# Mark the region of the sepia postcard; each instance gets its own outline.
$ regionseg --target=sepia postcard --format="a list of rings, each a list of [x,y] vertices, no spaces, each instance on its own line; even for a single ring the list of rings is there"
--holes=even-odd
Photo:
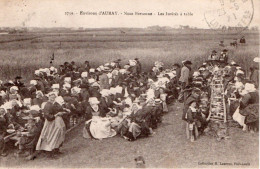
[[[0,0],[0,168],[259,168],[259,46],[260,0],[255,0]]]

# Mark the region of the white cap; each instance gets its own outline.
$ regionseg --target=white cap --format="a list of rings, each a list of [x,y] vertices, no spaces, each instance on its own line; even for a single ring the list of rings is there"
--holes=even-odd
[[[7,112],[7,110],[5,105],[1,105],[3,106],[0,106],[0,109],[4,109],[5,112],[3,113],[6,114]]]
[[[30,83],[32,85],[37,85],[37,81],[35,80],[31,80]]]
[[[63,105],[65,102],[62,96],[59,96],[55,98],[55,102],[59,104],[59,105]]]
[[[236,73],[236,75],[240,74],[244,74],[245,73],[241,70],[237,70]]]
[[[88,77],[88,72],[82,72],[81,75],[82,78],[84,78]]]
[[[100,103],[96,97],[90,97],[89,99],[89,103],[92,104],[99,104]]]
[[[4,103],[3,107],[7,110],[10,109],[12,109],[12,104],[9,100],[9,102]]]
[[[50,71],[55,72],[57,72],[57,69],[55,67],[51,66],[50,69]]]
[[[55,95],[57,98],[58,94],[59,93],[52,91],[48,93],[47,96],[48,97],[52,96],[50,95]]]
[[[71,82],[71,77],[65,77],[64,80],[65,84],[66,82],[69,83]]]
[[[91,78],[88,80],[88,83],[94,83],[95,81],[95,79]]]
[[[118,70],[113,70],[111,73],[114,75],[118,75],[119,70],[118,72]]]
[[[204,67],[200,67],[199,69],[200,71],[204,71],[206,69]]]
[[[241,82],[236,82],[235,84],[235,88],[238,89],[244,88],[244,84]]]
[[[40,111],[41,109],[38,105],[34,105],[30,107],[30,110]]]
[[[232,62],[231,60],[231,65],[233,65],[237,63],[233,61]]]
[[[121,69],[118,71],[122,74],[125,74],[126,73],[126,69]]]
[[[75,94],[79,94],[81,90],[81,88],[80,88],[76,86],[72,88],[71,91],[71,92]]]
[[[24,105],[31,105],[31,98],[26,98],[24,100],[23,99]]]
[[[13,84],[15,83],[11,80],[10,80],[7,82]]]
[[[167,73],[168,76],[169,74],[170,79],[174,79],[172,78],[176,77],[176,71],[172,72]],[[174,74],[174,72],[175,72],[175,73]]]
[[[147,83],[154,82],[153,80],[149,78],[147,81],[149,82]]]
[[[53,84],[51,88],[54,89],[59,89],[60,87],[60,85],[58,84]]]
[[[255,57],[253,61],[256,62],[260,63],[258,62],[260,62],[260,58],[259,57]]]
[[[102,65],[98,67],[101,69],[99,70],[104,70],[104,66]]]
[[[245,86],[245,90],[249,92],[255,92],[256,90],[255,85],[251,83],[246,83]]]
[[[193,73],[194,78],[195,77],[196,77],[200,75],[200,72],[196,71]]]
[[[115,62],[111,62],[110,64],[111,66],[115,66]]]
[[[66,83],[62,86],[65,88],[71,88],[71,84],[67,83]]]
[[[120,86],[116,86],[115,89],[116,93],[120,93],[118,94],[122,93],[122,89],[124,89]]]
[[[110,93],[114,95],[118,92],[117,91],[116,88],[112,87],[110,89]]]
[[[41,94],[43,97],[43,92],[41,90],[37,90],[39,91],[36,91],[36,95]]]
[[[160,68],[164,66],[164,63],[160,62],[161,61],[157,61],[154,63],[155,67]]]
[[[14,103],[20,107],[22,107],[22,103],[19,101],[14,99],[10,101],[13,106],[13,102]]]
[[[17,86],[13,86],[9,89],[11,90],[9,91],[14,90],[18,91],[19,90]]]
[[[136,60],[129,60],[130,67],[131,66],[135,66],[137,62]]]
[[[93,87],[100,87],[100,85],[96,82],[95,82],[90,85]]]
[[[100,91],[101,95],[104,97],[109,96],[110,92],[110,90],[108,89],[104,89]]]
[[[131,66],[128,65],[124,65],[124,69],[127,69]]]
[[[47,75],[50,75],[50,69],[49,68],[45,68],[44,71]]]
[[[1,97],[2,95],[2,97],[6,95],[5,91],[1,90],[0,95]]]
[[[107,73],[107,76],[110,80],[112,77],[112,73]]]
[[[38,75],[41,73],[40,70],[35,70],[35,73],[33,74]]]
[[[90,68],[89,72],[90,72],[94,73],[95,71],[95,69],[94,68]]]

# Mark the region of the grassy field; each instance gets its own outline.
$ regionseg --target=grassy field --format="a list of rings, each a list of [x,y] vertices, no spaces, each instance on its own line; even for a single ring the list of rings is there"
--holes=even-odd
[[[230,60],[236,60],[244,69],[248,70],[249,66],[253,64],[252,59],[257,56],[259,52],[258,48],[259,44],[258,36],[258,32],[243,32],[247,40],[247,44],[243,46],[238,46],[238,48],[230,47],[229,44],[233,38],[240,38],[242,35],[222,33],[211,30],[185,30],[163,31],[142,30],[128,29],[125,34],[117,30],[107,30],[97,31],[93,30],[88,32],[68,32],[64,33],[50,32],[31,32],[22,34],[0,35],[0,64],[1,70],[0,75],[0,79],[5,80],[13,79],[16,75],[20,75],[27,79],[31,79],[33,71],[38,68],[49,66],[49,59],[53,52],[55,55],[55,60],[54,64],[57,65],[73,60],[79,65],[87,59],[94,66],[120,58],[124,64],[130,59],[138,57],[146,70],[151,68],[155,60],[163,61],[168,67],[174,63],[179,63],[185,59],[190,59],[193,63],[194,69],[204,61],[213,49],[220,51],[222,48],[218,46],[219,40],[224,40],[227,47],[230,51]]]

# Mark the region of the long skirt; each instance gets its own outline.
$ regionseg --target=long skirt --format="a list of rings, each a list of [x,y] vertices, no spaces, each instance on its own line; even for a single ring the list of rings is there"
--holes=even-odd
[[[105,118],[97,117],[92,117],[92,119],[91,123],[89,127],[89,130],[92,136],[97,139],[101,139],[106,138],[113,137],[117,134],[115,130],[113,129],[111,129],[111,125],[109,120]],[[87,138],[86,136],[85,138]]]
[[[44,125],[39,139],[36,148],[36,150],[40,150],[51,151],[55,149],[56,148],[60,148],[65,139],[66,128],[63,120],[61,117],[57,116],[54,121],[48,121],[46,118]]]
[[[259,121],[259,105],[258,103],[256,104],[251,104],[246,107],[246,108],[241,111],[240,112],[241,115],[246,116],[245,120],[245,124],[254,123]]]
[[[197,126],[193,124],[191,124],[187,122],[186,123],[186,135],[187,139],[190,139],[191,134],[190,136],[190,131],[193,133],[195,138],[197,138],[199,135]]]
[[[233,117],[233,120],[237,122],[242,126],[246,125],[245,124],[245,116],[244,116],[240,114],[240,110],[239,107],[238,107],[232,117]]]

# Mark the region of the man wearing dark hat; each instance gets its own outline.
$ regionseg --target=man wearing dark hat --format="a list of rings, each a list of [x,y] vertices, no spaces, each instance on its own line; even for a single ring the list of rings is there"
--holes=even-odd
[[[64,73],[64,65],[59,65],[58,71],[56,72],[60,75],[63,75]]]
[[[185,96],[188,98],[184,100],[184,104],[183,111],[182,120],[186,120],[186,113],[189,107],[190,104],[192,104],[190,103],[196,101],[197,102],[199,101],[200,93],[200,89],[196,88],[192,88],[194,89],[191,89],[191,94],[189,96]]]
[[[189,83],[190,74],[191,68],[191,63],[192,65],[191,61],[183,61],[183,66],[181,70],[181,75],[179,79],[179,80],[181,83],[182,89],[184,89]]]
[[[133,59],[136,60],[136,66],[137,74],[140,74],[142,71],[142,66],[138,58]]]
[[[219,61],[220,59],[220,63],[223,63],[221,64],[226,65],[228,61],[228,52],[227,54],[228,50],[226,49],[225,49],[221,52],[220,56]]]
[[[16,78],[15,76],[15,81],[14,82],[15,86],[17,86],[19,88],[24,87],[24,85],[21,81],[22,77],[21,76],[17,76]]]
[[[89,61],[85,61],[85,63],[84,67],[85,71],[89,72],[89,71],[91,67]]]
[[[74,61],[72,61],[71,64],[71,68],[73,71],[77,71],[78,69],[78,67]]]
[[[217,59],[217,51],[215,50],[213,50],[210,55],[209,54],[208,61],[213,64],[214,64]]]
[[[120,66],[121,59],[117,59],[115,62],[114,60],[115,64],[115,68],[117,68],[121,69],[121,64]]]

